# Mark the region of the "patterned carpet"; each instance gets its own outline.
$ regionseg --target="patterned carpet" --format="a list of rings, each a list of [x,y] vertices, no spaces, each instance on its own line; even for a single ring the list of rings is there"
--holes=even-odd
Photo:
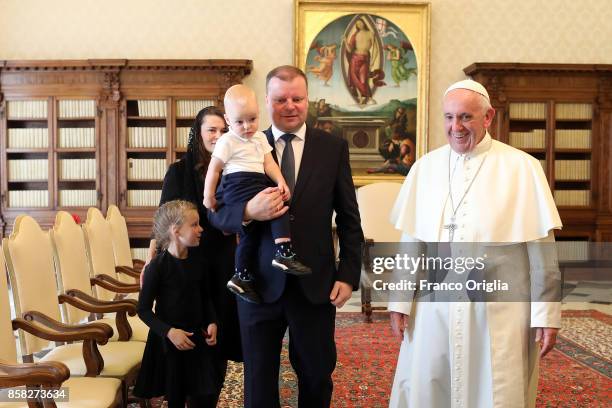
[[[557,346],[541,363],[539,394],[537,401],[537,407],[612,407],[612,317],[600,312],[588,310],[563,312],[563,330]],[[334,377],[334,391],[332,407],[374,408],[387,406],[399,345],[391,336],[387,314],[375,313],[373,324],[364,323],[359,313],[339,313],[336,326],[336,339],[338,347],[338,362]],[[242,407],[242,365],[230,364],[224,390],[218,406],[230,408]],[[289,364],[286,343],[283,349],[280,386],[282,407],[297,407],[297,379]],[[159,406],[159,401],[155,401],[153,406]]]
[[[563,311],[561,335],[554,350],[542,362],[537,407],[612,407],[612,316],[593,310],[584,311]]]

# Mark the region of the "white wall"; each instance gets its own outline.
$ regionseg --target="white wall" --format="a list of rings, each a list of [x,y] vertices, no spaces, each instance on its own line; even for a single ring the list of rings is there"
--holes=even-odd
[[[265,75],[272,67],[293,62],[293,0],[178,0],[173,2],[162,0],[0,0],[0,59],[161,58],[245,58],[254,60],[254,70],[245,82],[255,88],[263,105]],[[441,119],[441,94],[448,84],[463,77],[462,68],[474,62],[612,63],[612,0],[432,0],[430,103],[430,149],[445,143]]]

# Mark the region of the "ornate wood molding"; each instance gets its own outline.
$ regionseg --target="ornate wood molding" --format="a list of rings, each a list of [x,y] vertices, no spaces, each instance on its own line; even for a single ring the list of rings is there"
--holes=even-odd
[[[223,76],[224,82],[224,88],[228,88],[236,84],[240,83],[243,76],[244,76],[242,73],[238,72],[225,72]]]
[[[121,99],[120,86],[120,76],[121,72],[147,71],[153,74],[176,71],[209,73],[218,73],[225,78],[223,83],[236,84],[242,78],[250,73],[252,69],[252,60],[211,59],[207,60],[140,60],[114,59],[91,59],[89,60],[28,60],[2,61],[0,68],[6,76],[4,80],[5,85],[15,87],[37,85],[72,84],[91,84],[96,82],[96,73],[103,73],[104,77],[98,80],[104,88],[104,99],[115,102]],[[64,75],[69,73],[75,75]]]
[[[252,61],[250,60],[188,60],[146,60],[127,60],[123,69],[128,70],[191,70],[196,71],[200,70],[211,71],[235,71],[243,76],[248,75],[252,69]]]
[[[107,104],[116,106],[121,99],[119,74],[117,70],[114,72],[105,72],[104,77],[104,82],[103,89],[101,97],[101,102]]]
[[[463,69],[465,74],[470,76],[478,72],[486,71],[491,72],[495,71],[504,72],[511,72],[513,73],[522,72],[560,73],[558,72],[573,73],[583,72],[587,73],[606,72],[612,72],[612,64],[566,64],[544,63],[474,63]]]
[[[123,59],[91,59],[89,60],[23,60],[5,61],[4,70],[8,72],[13,71],[62,71],[85,70],[103,70],[116,69],[125,65],[127,60]]]
[[[507,100],[506,94],[503,92],[503,88],[499,76],[494,75],[487,79],[485,86],[490,94],[490,99],[494,102],[493,105],[504,105]]]

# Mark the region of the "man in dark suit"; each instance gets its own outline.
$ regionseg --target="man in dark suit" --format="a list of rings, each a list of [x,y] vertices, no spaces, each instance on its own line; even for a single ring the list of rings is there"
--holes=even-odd
[[[280,66],[271,71],[266,78],[266,103],[273,125],[265,131],[274,153],[292,193],[291,201],[288,207],[284,205],[276,188],[268,188],[243,205],[226,206],[218,205],[218,211],[210,216],[212,224],[225,231],[237,232],[242,228],[260,228],[261,238],[253,271],[263,303],[253,304],[238,300],[238,307],[245,364],[245,406],[253,408],[279,407],[278,379],[280,355],[284,334],[289,328],[289,358],[298,378],[300,408],[330,407],[333,385],[331,376],[336,364],[336,350],[334,338],[335,309],[343,306],[359,283],[363,236],[351,173],[347,142],[324,131],[307,127],[305,123],[308,107],[307,80],[303,72],[292,66]],[[264,221],[274,218],[287,211],[290,213],[292,239],[294,247],[304,263],[313,269],[312,275],[301,277],[291,276],[280,272],[271,266],[274,247],[269,225],[258,223],[251,225],[250,221]],[[340,247],[340,262],[336,267],[332,237],[332,215],[335,210]]]

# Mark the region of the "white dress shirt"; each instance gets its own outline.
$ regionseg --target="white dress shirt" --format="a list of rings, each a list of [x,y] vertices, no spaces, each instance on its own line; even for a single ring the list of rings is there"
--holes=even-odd
[[[292,145],[294,153],[296,183],[303,154],[306,135],[306,124],[303,124],[301,128],[291,134],[297,136],[292,139]],[[272,132],[275,142],[275,146],[279,167],[282,165],[282,156],[285,146],[285,141],[280,137],[286,133],[272,125]]]

